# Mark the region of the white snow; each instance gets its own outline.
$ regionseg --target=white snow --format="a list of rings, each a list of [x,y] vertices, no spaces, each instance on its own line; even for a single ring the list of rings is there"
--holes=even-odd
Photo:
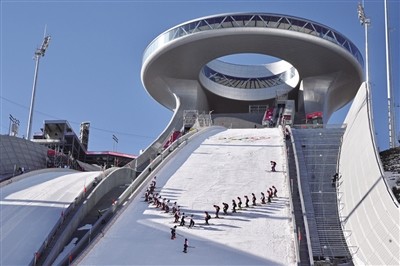
[[[86,185],[102,172],[79,172],[67,170],[64,172],[57,171],[53,172],[41,173],[18,181],[5,186],[1,188],[0,207],[0,219],[1,223],[0,230],[0,265],[28,265],[33,258],[34,254],[40,247],[57,222],[63,212],[83,190]]]
[[[170,228],[174,226],[172,214],[168,214],[143,201],[143,197],[136,197],[102,238],[97,239],[97,243],[79,263],[81,265],[295,265],[295,243],[289,205],[289,189],[287,180],[285,148],[282,136],[278,129],[227,129],[216,128],[191,141],[162,168],[154,171],[157,181],[157,190],[161,190],[161,195],[172,203],[176,201],[184,213],[189,216],[193,214],[196,224],[193,229],[177,226],[177,239],[170,240]],[[257,205],[231,214],[231,200],[240,195],[244,203],[244,195],[248,195],[251,203],[251,193],[256,193]],[[273,184],[278,190],[278,198],[274,198],[270,204],[260,204],[261,191],[265,193]],[[210,225],[204,225],[204,211],[209,211],[213,218],[210,221]],[[229,215],[222,214],[222,201],[230,204]],[[214,218],[214,204],[221,206],[220,219]],[[277,161],[277,172],[270,172],[270,160]],[[186,254],[182,252],[185,237],[191,247]],[[189,218],[185,221],[188,225]]]
[[[189,141],[164,167],[153,172],[157,177],[157,191],[161,190],[162,197],[178,203],[187,216],[194,215],[196,224],[193,229],[177,226],[177,239],[170,240],[170,228],[174,226],[172,214],[167,214],[143,201],[142,197],[135,198],[114,224],[80,262],[81,265],[258,265],[295,265],[295,246],[289,203],[289,190],[287,181],[285,147],[279,129],[229,129],[215,128]],[[11,184],[1,188],[1,260],[0,265],[26,265],[32,260],[34,252],[39,248],[58,220],[61,214],[84,188],[84,186],[98,176],[100,172],[68,173],[54,172],[33,176]],[[231,206],[232,200],[239,196],[244,200],[244,195],[251,197],[252,192],[257,196],[257,206],[239,210],[234,214],[222,215],[222,202],[227,202]],[[261,204],[260,195],[274,184],[278,190],[278,198],[273,198],[272,204]],[[210,221],[210,225],[204,225],[204,211],[209,211],[213,217]],[[182,253],[184,238],[188,238],[190,247],[187,254]],[[220,219],[214,218],[214,204],[221,206]],[[75,238],[64,249],[63,254],[67,254],[77,242]],[[277,172],[270,172],[270,160],[277,161]],[[91,227],[87,225],[79,229]]]

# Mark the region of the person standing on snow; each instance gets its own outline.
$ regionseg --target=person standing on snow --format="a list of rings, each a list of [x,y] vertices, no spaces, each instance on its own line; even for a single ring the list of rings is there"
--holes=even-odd
[[[224,202],[223,205],[223,210],[224,214],[228,214],[227,211],[229,207],[229,205],[228,204]]]
[[[276,168],[276,162],[274,161],[270,161],[271,165],[271,170],[272,172],[276,172],[275,166]]]
[[[174,219],[175,217],[174,223],[178,223],[179,221],[180,216],[180,212],[179,209],[177,209],[174,214]]]
[[[172,207],[172,212],[174,215],[177,209],[177,202],[174,202],[173,206]]]
[[[165,205],[165,209],[164,207],[165,211],[165,213],[169,213],[169,208],[170,210],[169,206],[168,201]]]
[[[249,207],[249,199],[247,195],[245,195],[244,198],[246,199],[245,202],[245,206],[248,207]]]
[[[252,205],[255,206],[256,206],[256,197],[254,193],[252,193]]]
[[[195,215],[192,214],[190,218],[190,222],[188,228],[190,228],[194,227],[195,223],[193,217]]]
[[[187,253],[187,249],[189,245],[188,242],[187,238],[185,238],[184,245],[184,247],[183,252],[186,253]]]
[[[174,240],[176,237],[176,230],[177,226],[175,224],[175,226],[171,228],[171,240]]]
[[[237,197],[238,201],[238,207],[241,211],[242,207],[242,202],[240,197]]]
[[[180,226],[184,226],[185,224],[185,213],[182,213],[181,221],[180,222]]]
[[[236,209],[237,205],[234,199],[232,201],[232,213],[236,213]]]
[[[262,191],[261,194],[261,203],[263,204],[267,203],[265,201],[265,195]]]
[[[219,214],[220,208],[218,205],[214,205],[212,206],[216,209],[215,218],[219,218]]]
[[[272,186],[273,192],[273,196],[276,197],[277,197],[277,192],[278,192],[275,186]]]
[[[166,200],[166,198],[163,198],[163,200],[161,204],[161,210],[165,210]]]
[[[209,225],[208,221],[212,218],[211,217],[207,211],[205,211],[205,224],[208,225]]]
[[[267,190],[268,195],[267,200],[268,203],[271,203],[272,193],[270,190]]]
[[[338,177],[338,173],[335,173],[332,177],[332,186],[335,187],[336,185],[336,180],[337,182],[339,175]]]

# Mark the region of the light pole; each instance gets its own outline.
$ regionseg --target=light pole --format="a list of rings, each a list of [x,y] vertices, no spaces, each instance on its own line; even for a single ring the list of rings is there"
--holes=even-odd
[[[113,141],[114,139],[113,146],[113,151],[116,152],[117,150],[118,138],[114,135],[112,135]],[[118,161],[116,156],[114,159],[114,166],[117,166],[118,165]]]
[[[29,140],[31,137],[31,133],[32,121],[34,105],[36,88],[37,80],[39,65],[40,58],[44,56],[49,44],[50,40],[51,39],[49,35],[44,37],[41,47],[36,49],[34,57],[35,63],[35,68],[33,84],[32,91],[31,101],[29,114],[27,130],[26,138]]]
[[[390,55],[389,38],[388,19],[387,0],[384,0],[385,22],[385,34],[386,62],[387,85],[388,105],[388,114],[389,136],[389,148],[393,148],[396,147],[396,137],[395,130],[396,132],[395,121],[395,117],[394,106],[392,97],[391,74]]]
[[[114,141],[113,144],[113,151],[116,151],[117,149],[117,145],[119,140],[118,139],[115,135],[112,135],[113,141]]]
[[[19,120],[15,118],[10,114],[9,117],[10,121],[9,130],[9,136],[17,136],[20,123],[20,121]]]
[[[371,24],[370,19],[365,16],[364,8],[364,4],[359,3],[358,6],[358,17],[362,26],[364,26],[365,34],[365,71],[367,87],[369,89],[370,85],[369,80],[369,62],[368,53],[369,55],[368,48],[368,26]]]

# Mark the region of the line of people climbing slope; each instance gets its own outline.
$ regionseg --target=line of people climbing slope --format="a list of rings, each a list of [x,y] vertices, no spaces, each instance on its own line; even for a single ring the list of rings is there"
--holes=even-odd
[[[171,203],[170,199],[161,196],[160,193],[155,191],[156,187],[156,177],[154,177],[144,195],[144,201],[165,213],[173,214],[173,223],[178,224],[170,228],[171,232],[171,240],[175,240],[177,235],[184,236],[177,233],[178,226],[183,227],[190,229],[194,227],[196,223],[194,219],[194,214],[187,215],[185,212],[181,212],[181,208],[176,201]],[[231,214],[237,213],[237,210],[244,210],[247,208],[253,207],[258,205],[256,193],[251,193],[251,207],[250,204],[250,197],[244,194],[244,202],[242,202],[242,198],[238,196],[234,199],[232,199]],[[273,185],[266,190],[266,193],[260,192],[259,202],[261,205],[272,203],[272,199],[278,197],[278,189]],[[209,211],[204,211],[204,216],[205,226],[209,225],[209,220],[212,219]],[[229,204],[225,202],[221,202],[223,206],[222,210],[224,215],[229,215]],[[215,210],[215,214],[214,218],[220,218],[220,206],[216,204],[212,204]],[[185,237],[183,253],[187,253],[188,247],[193,247],[188,245],[188,239]],[[275,170],[275,163],[272,167],[271,171]],[[186,224],[186,219],[189,218],[189,225]]]

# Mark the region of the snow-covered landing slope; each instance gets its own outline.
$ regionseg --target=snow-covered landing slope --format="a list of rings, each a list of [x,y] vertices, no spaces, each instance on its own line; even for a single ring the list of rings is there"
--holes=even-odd
[[[102,172],[79,172],[68,170],[61,172],[57,170],[56,171],[37,174],[7,185],[0,188],[1,193],[0,212],[0,265],[27,265],[32,261],[34,254],[40,247],[57,222],[63,212],[83,190],[85,185],[93,181],[93,179]]]
[[[173,216],[147,204],[141,196],[134,199],[122,215],[80,262],[80,265],[289,265],[295,265],[294,237],[290,216],[286,168],[286,154],[282,136],[278,129],[223,129],[219,128],[199,136],[190,142],[168,162],[166,166],[154,172],[157,177],[157,191],[161,191],[162,198],[169,199],[171,204],[176,201],[186,216],[194,215],[195,227],[190,229],[178,226],[176,240],[170,240],[170,228],[175,225]],[[251,206],[251,193],[255,193],[258,204],[231,214],[232,200],[240,196],[244,203],[244,195],[249,196]],[[261,191],[265,193],[273,184],[278,188],[278,198],[273,198],[271,204],[260,204]],[[221,206],[220,219],[214,218],[214,204]],[[208,226],[204,224],[204,211],[209,211],[212,216]],[[229,204],[229,215],[222,214],[222,201]],[[270,160],[277,161],[277,172],[270,172]],[[183,244],[186,237],[189,241],[188,253],[183,253]],[[189,224],[189,216],[185,223]]]

